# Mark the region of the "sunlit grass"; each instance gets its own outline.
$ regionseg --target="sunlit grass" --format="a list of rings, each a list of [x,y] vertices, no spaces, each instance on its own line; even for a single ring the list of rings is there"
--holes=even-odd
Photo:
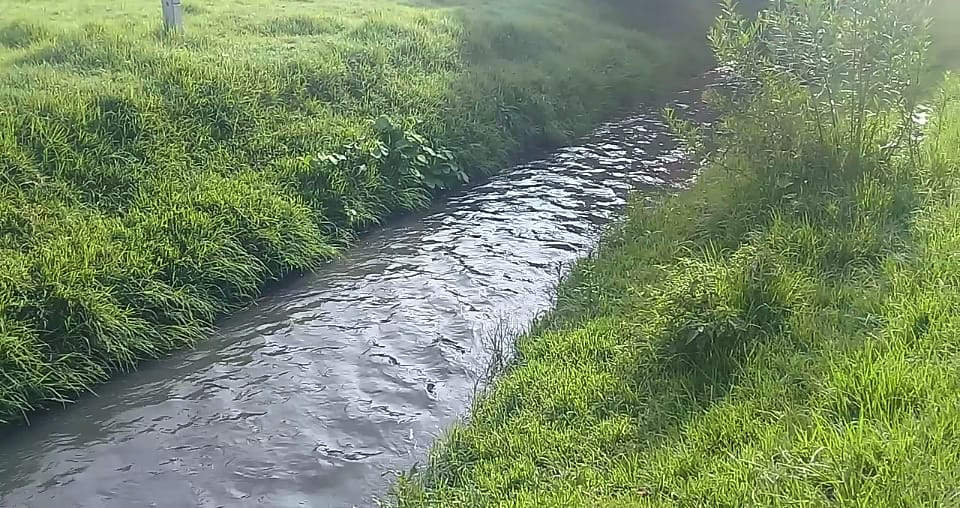
[[[169,35],[160,30],[160,2],[153,0],[110,1],[0,0],[0,399],[0,422],[20,419],[36,407],[67,401],[114,373],[131,369],[140,361],[198,341],[215,317],[249,302],[266,283],[331,258],[354,234],[393,215],[424,206],[434,194],[495,170],[522,151],[560,143],[673,83],[696,66],[696,53],[678,49],[622,20],[618,5],[579,0],[404,2],[380,0],[185,1],[186,33]],[[695,49],[702,38],[680,41],[676,44]]]

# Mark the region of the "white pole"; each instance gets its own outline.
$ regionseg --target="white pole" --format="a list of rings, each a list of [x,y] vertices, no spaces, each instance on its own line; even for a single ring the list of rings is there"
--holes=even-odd
[[[163,12],[163,20],[165,30],[177,30],[179,31],[183,29],[183,17],[181,0],[162,0]]]

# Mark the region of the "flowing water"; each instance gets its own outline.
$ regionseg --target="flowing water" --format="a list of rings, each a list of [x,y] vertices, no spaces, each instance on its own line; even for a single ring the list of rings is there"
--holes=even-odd
[[[656,112],[651,109],[601,127],[578,144],[503,172],[486,183],[463,191],[426,213],[404,219],[366,236],[340,259],[275,291],[221,325],[218,334],[192,350],[146,366],[98,389],[99,397],[89,397],[70,407],[40,415],[29,428],[18,429],[0,440],[0,506],[5,507],[317,507],[373,506],[387,490],[395,472],[423,460],[432,441],[466,411],[487,360],[484,339],[505,325],[519,330],[547,308],[559,269],[593,249],[604,227],[622,211],[628,191],[682,187],[693,176]],[[676,105],[692,104],[696,91],[680,94]]]

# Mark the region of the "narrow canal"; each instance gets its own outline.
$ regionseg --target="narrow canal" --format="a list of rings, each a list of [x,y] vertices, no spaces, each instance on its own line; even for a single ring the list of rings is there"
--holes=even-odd
[[[156,363],[99,388],[99,397],[88,397],[73,406],[38,416],[29,428],[18,429],[0,440],[0,507],[200,507],[275,506],[334,507],[373,506],[386,493],[395,472],[423,460],[432,441],[466,411],[486,362],[485,339],[505,327],[518,331],[548,307],[558,271],[595,247],[603,229],[622,212],[628,192],[680,188],[694,176],[655,109],[604,125],[575,145],[507,170],[486,183],[461,192],[426,213],[403,219],[367,236],[340,259],[275,291],[221,325],[217,334],[194,349]],[[699,98],[699,90],[677,94],[676,106],[686,109]]]

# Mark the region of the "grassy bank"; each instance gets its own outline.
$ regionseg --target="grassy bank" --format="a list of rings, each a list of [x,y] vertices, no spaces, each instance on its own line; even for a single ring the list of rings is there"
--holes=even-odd
[[[722,91],[709,101],[721,117],[713,133],[680,128],[709,165],[696,187],[651,206],[636,201],[622,227],[611,233],[595,255],[579,264],[559,291],[557,309],[518,342],[514,365],[476,404],[470,418],[438,443],[428,469],[398,484],[399,506],[955,506],[960,492],[960,134],[960,81],[947,82],[920,142],[912,136],[912,94],[920,67],[910,2],[891,0],[850,0],[861,12],[803,9],[804,2],[784,2],[784,11],[754,26],[730,16],[713,34],[719,60],[730,62],[748,89]]]
[[[560,143],[662,89],[696,66],[696,34],[650,35],[639,20],[625,19],[620,3],[577,0],[410,1],[356,0],[185,2],[186,34],[166,34],[158,29],[159,3],[154,0],[107,1],[0,0],[0,305],[0,422],[17,420],[37,407],[71,400],[88,388],[147,359],[200,340],[215,317],[249,302],[266,283],[331,258],[357,232],[393,215],[424,206],[434,194],[487,174],[523,151]]]

